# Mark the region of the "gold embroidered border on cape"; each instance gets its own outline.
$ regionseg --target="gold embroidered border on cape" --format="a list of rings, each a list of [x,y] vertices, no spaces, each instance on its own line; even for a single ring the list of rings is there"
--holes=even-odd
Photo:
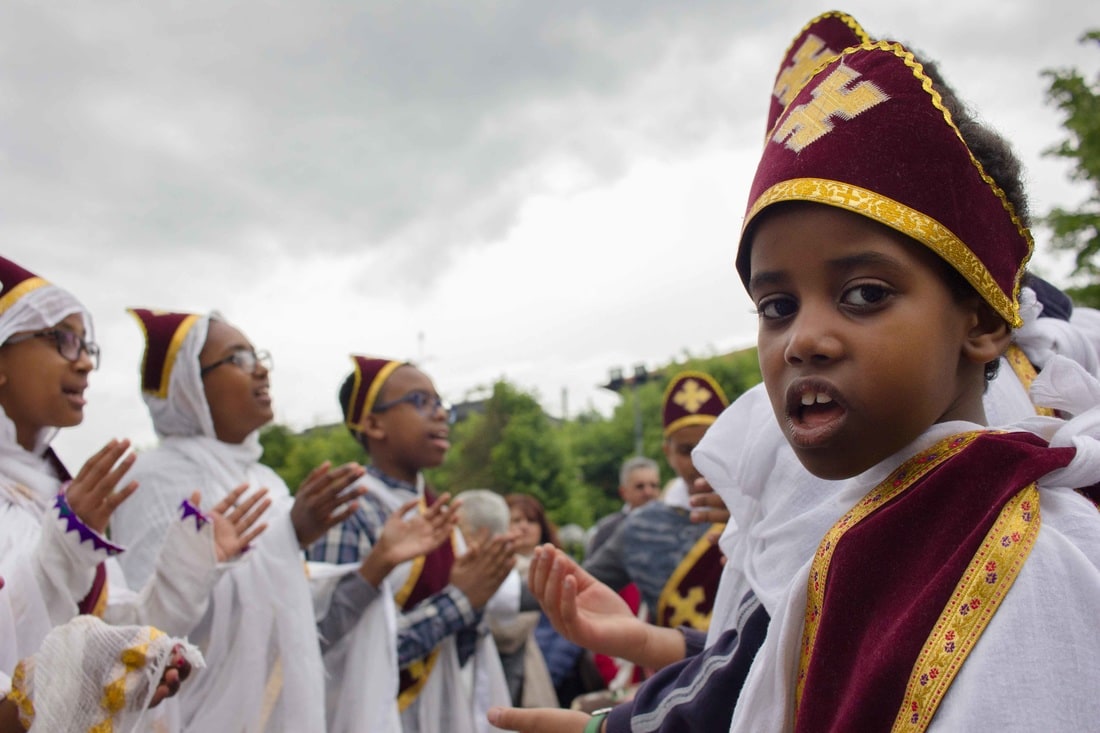
[[[710,538],[715,531],[721,533],[726,523],[714,523],[693,546],[675,569],[659,595],[656,618],[658,625],[663,625],[666,610],[672,605],[675,613],[669,623],[670,629],[685,624],[699,631],[704,631],[708,629],[712,613],[701,614],[697,609],[698,603],[705,599],[705,595],[701,597],[684,596],[680,594],[680,584],[696,563],[714,544]]]
[[[406,671],[413,679],[413,683],[398,694],[398,708],[403,713],[416,699],[426,684],[440,653],[438,648],[430,653],[426,659],[413,661],[406,667]]]
[[[1038,374],[1036,369],[1022,349],[1014,343],[1009,345],[1004,355],[1009,364],[1021,383],[1025,391],[1029,391],[1031,386]],[[1050,408],[1035,406],[1036,414],[1043,416],[1054,416],[1055,412]]]
[[[404,670],[413,678],[413,683],[398,693],[398,707],[402,712],[412,704],[424,687],[434,667],[440,652],[437,647],[424,659],[411,662]],[[412,567],[404,585],[395,593],[394,600],[398,608],[402,608],[412,593],[423,571],[426,561],[426,555],[420,555],[412,561]],[[425,495],[421,494],[419,498],[418,511],[423,514],[427,508]],[[451,540],[453,553],[457,556],[457,552],[454,543],[455,537],[452,531]],[[390,362],[397,366],[401,366],[403,362]]]
[[[1033,482],[1017,494],[1006,504],[962,576],[924,645],[913,668],[902,704],[892,728],[896,732],[917,733],[925,730],[960,668],[994,615],[1005,595],[1011,587],[1035,543],[1041,524],[1038,490]]]
[[[886,503],[907,490],[930,471],[963,450],[984,431],[974,431],[950,436],[904,462],[889,476],[870,492],[832,527],[823,538],[813,560],[807,584],[807,600],[796,689],[796,709],[800,705],[807,672],[811,659],[819,625],[828,570],[835,547],[846,532]]]

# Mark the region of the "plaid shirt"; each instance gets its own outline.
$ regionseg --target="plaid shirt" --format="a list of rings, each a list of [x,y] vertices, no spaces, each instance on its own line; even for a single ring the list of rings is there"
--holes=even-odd
[[[460,664],[464,663],[475,652],[482,612],[474,609],[463,592],[451,584],[411,608],[398,614],[398,666],[403,669],[413,662],[425,658],[448,636],[455,635]],[[314,561],[334,563],[359,563],[368,555],[381,532],[389,512],[376,497],[368,492],[360,501],[355,513],[341,524],[332,528],[307,551],[307,557]],[[367,471],[395,491],[407,493],[410,500],[418,495],[416,487],[387,475],[369,465]]]

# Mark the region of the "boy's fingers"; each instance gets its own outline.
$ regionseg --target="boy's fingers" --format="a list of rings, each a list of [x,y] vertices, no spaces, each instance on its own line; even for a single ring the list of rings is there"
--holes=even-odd
[[[261,518],[271,504],[271,500],[266,498],[261,502],[252,508],[248,514],[242,516],[233,523],[239,534],[241,533]]]
[[[266,530],[268,525],[265,523],[257,526],[240,536],[241,548],[246,548],[261,534]]]
[[[234,488],[221,500],[217,503],[213,510],[219,514],[226,515],[232,509],[239,498],[248,487],[248,483],[243,483]]]
[[[136,459],[136,455],[132,453],[121,460],[115,468],[109,472],[106,476],[99,479],[95,485],[94,492],[99,495],[110,495],[114,490],[117,484],[130,469]]]
[[[105,501],[108,508],[112,512],[135,492],[138,487],[138,482],[133,481],[122,489],[109,495]]]

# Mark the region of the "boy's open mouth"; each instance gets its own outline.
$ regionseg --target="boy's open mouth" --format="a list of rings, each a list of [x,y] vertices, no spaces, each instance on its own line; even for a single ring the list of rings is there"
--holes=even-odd
[[[847,410],[840,402],[836,393],[830,386],[805,382],[793,384],[788,390],[787,405],[788,424],[791,439],[798,447],[812,447],[825,441],[842,425]]]
[[[448,430],[441,430],[430,433],[429,437],[434,445],[444,450],[450,449],[449,434]]]

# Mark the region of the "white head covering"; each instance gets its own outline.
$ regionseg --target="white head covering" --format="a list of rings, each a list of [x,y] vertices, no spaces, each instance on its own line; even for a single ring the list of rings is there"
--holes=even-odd
[[[64,289],[46,281],[38,281],[37,285],[0,310],[0,344],[22,331],[33,331],[54,327],[69,316],[78,315],[84,320],[85,339],[89,341],[96,339],[89,312],[74,296]],[[47,427],[40,430],[34,441],[34,451],[26,452],[15,438],[15,426],[0,406],[0,460],[22,463],[36,470],[41,470],[41,464],[38,460],[57,434],[57,427]]]
[[[25,504],[29,500],[42,507],[56,495],[58,482],[51,467],[41,458],[58,431],[55,427],[42,428],[37,434],[33,451],[28,452],[17,442],[15,425],[0,406],[0,474],[18,476],[16,483],[31,491],[31,495],[14,490],[7,481],[0,481],[0,495],[15,503]],[[51,328],[70,316],[78,313],[82,318],[87,341],[94,340],[92,318],[87,309],[69,292],[43,280],[37,280],[37,286],[19,296],[0,311],[0,345],[17,333]]]

